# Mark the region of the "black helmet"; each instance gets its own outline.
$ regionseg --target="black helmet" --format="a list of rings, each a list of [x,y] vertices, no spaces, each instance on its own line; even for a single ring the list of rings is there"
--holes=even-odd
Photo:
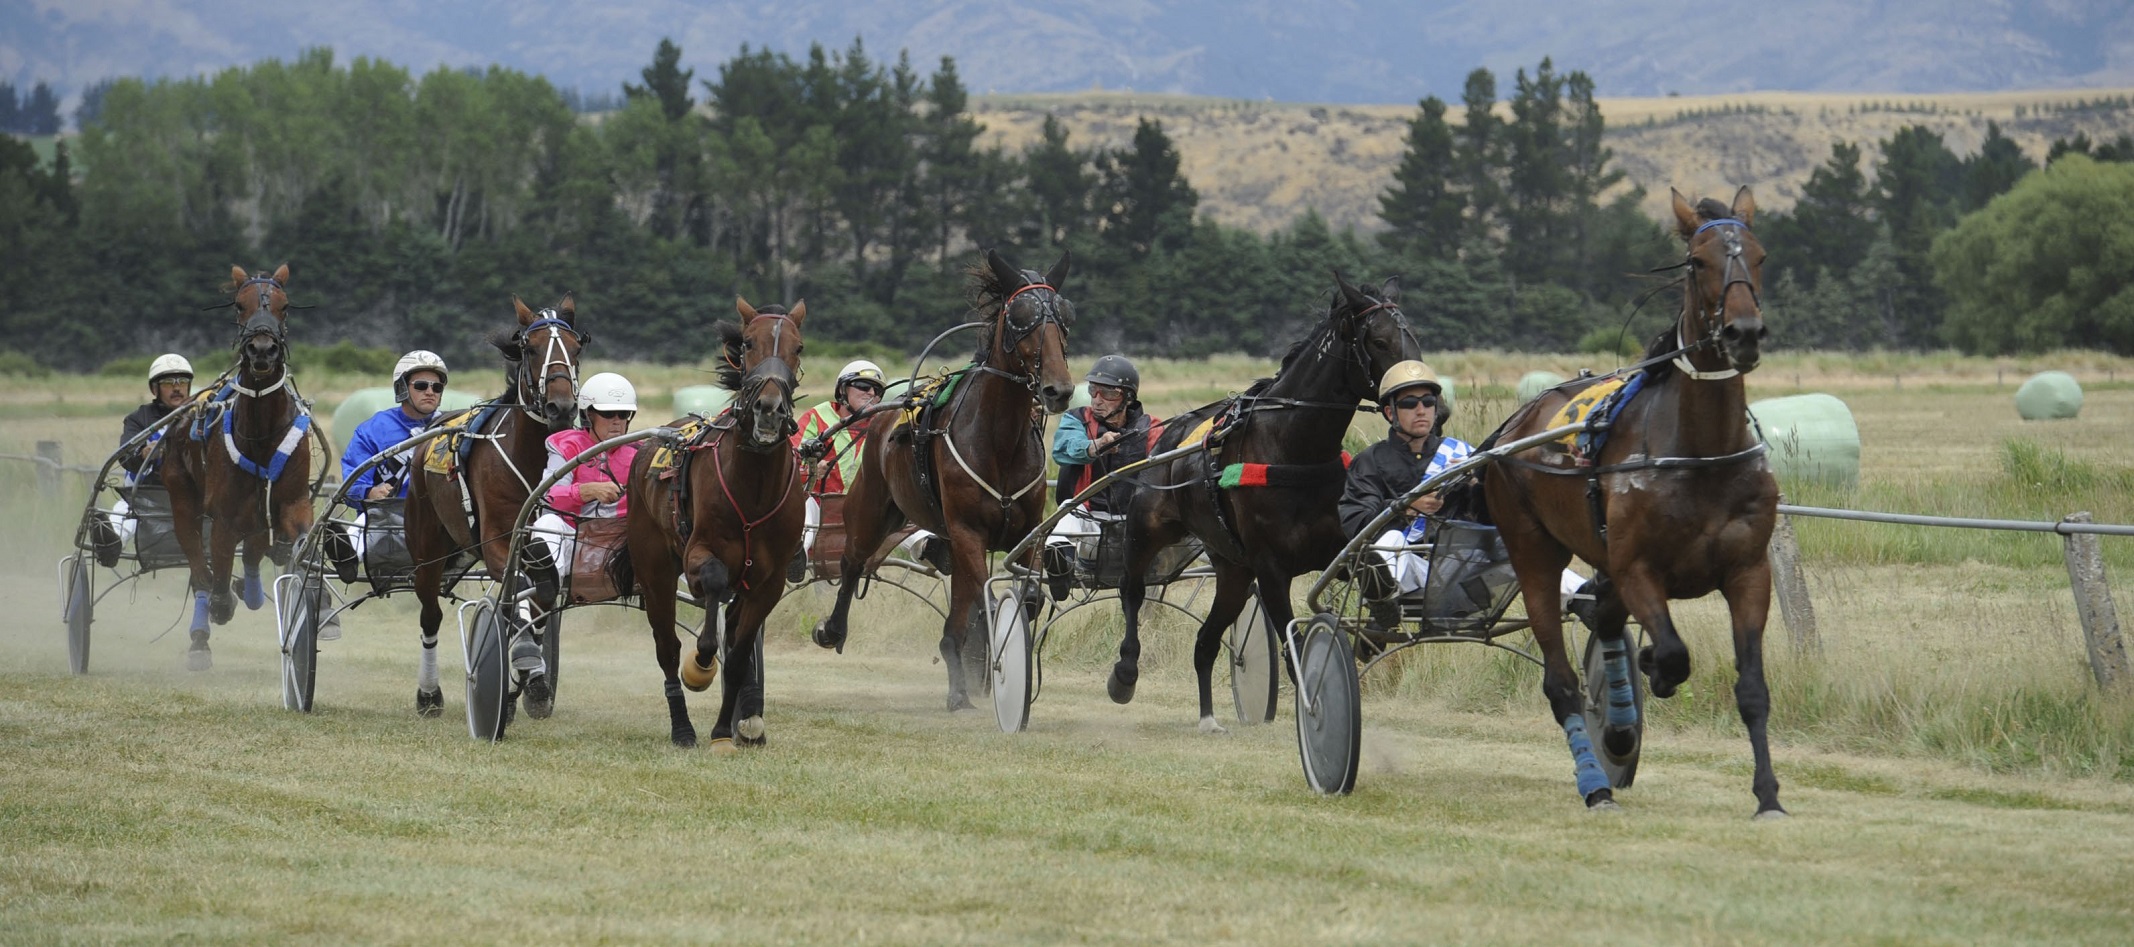
[[[1138,398],[1139,374],[1132,362],[1122,355],[1111,354],[1100,357],[1085,377],[1086,382],[1125,389],[1129,401]]]

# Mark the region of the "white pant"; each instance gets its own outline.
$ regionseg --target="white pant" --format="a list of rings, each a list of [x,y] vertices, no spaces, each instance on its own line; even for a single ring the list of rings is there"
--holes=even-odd
[[[575,528],[564,521],[561,515],[552,511],[545,512],[530,525],[531,538],[546,544],[559,578],[570,576],[575,548]]]
[[[118,498],[106,518],[117,533],[122,544],[132,542],[139,521],[130,512],[130,504],[123,498]]]
[[[1403,595],[1419,593],[1424,589],[1430,569],[1429,562],[1410,547],[1403,530],[1395,529],[1383,533],[1376,542],[1369,547],[1391,570]],[[1563,606],[1568,607],[1572,596],[1586,582],[1586,578],[1566,567],[1560,579],[1560,593]]]
[[[803,555],[810,555],[821,527],[821,507],[816,497],[810,496],[805,499],[804,512]],[[915,560],[926,541],[937,535],[921,529],[916,531],[896,547]]]
[[[1079,507],[1059,518],[1048,535],[1047,544],[1073,546],[1078,559],[1094,561],[1097,553],[1097,544],[1101,534],[1100,522],[1087,511],[1086,507]]]

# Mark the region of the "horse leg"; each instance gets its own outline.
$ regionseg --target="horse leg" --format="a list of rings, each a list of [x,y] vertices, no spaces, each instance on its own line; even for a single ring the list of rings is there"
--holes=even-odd
[[[231,586],[231,578],[238,542],[237,517],[231,517],[216,524],[230,527],[212,529],[208,545],[209,590],[210,617],[214,625],[225,625],[233,618],[238,599]]]
[[[260,563],[273,537],[264,523],[262,530],[246,538],[242,543],[243,573],[239,593],[248,610],[258,610],[265,604],[265,590],[261,574]]]
[[[1636,749],[1638,716],[1626,630],[1628,611],[1605,574],[1596,574],[1593,591],[1596,600],[1592,610],[1589,627],[1602,648],[1605,678],[1608,689],[1608,705],[1601,739],[1608,752],[1617,757],[1625,757]]]
[[[1691,674],[1691,661],[1687,647],[1673,625],[1663,583],[1659,577],[1634,564],[1613,580],[1622,604],[1652,637],[1652,644],[1640,650],[1637,658],[1640,670],[1647,675],[1653,696],[1668,699]]]
[[[953,566],[948,614],[939,648],[948,676],[947,709],[951,712],[973,708],[968,696],[962,650],[973,623],[982,612],[979,608],[987,569],[985,539],[973,528],[959,521],[948,523],[945,531],[950,543]]]
[[[172,513],[175,538],[187,559],[189,570],[189,587],[193,594],[194,608],[189,633],[199,659],[189,657],[189,662],[208,663],[206,644],[210,626],[209,605],[211,572],[203,545],[201,530],[202,512],[197,496],[198,482],[174,450],[173,462],[167,465],[165,477]]]
[[[1501,522],[1500,535],[1504,540],[1520,585],[1536,646],[1543,657],[1543,689],[1555,720],[1563,730],[1573,759],[1577,793],[1590,810],[1617,808],[1607,776],[1599,764],[1584,715],[1584,696],[1577,673],[1568,659],[1562,628],[1561,575],[1571,556],[1568,550],[1533,527]]]
[[[638,519],[652,519],[634,509],[626,541],[633,571],[642,594],[642,604],[664,680],[664,691],[670,719],[670,741],[679,748],[695,747],[698,738],[690,720],[680,676],[679,639],[676,628],[676,582],[680,566],[672,551],[673,540],[664,528],[648,527]],[[642,488],[640,496],[646,510],[663,509],[668,500],[654,488]]]
[[[836,601],[830,614],[820,621],[813,631],[812,640],[820,647],[834,650],[841,654],[848,635],[848,617],[851,601],[867,571],[869,556],[902,520],[894,508],[880,509],[859,503],[848,497],[845,512],[846,545],[840,559]]]
[[[1227,731],[1217,720],[1214,711],[1212,676],[1217,658],[1222,650],[1224,633],[1243,611],[1254,585],[1252,574],[1242,567],[1215,559],[1216,587],[1209,612],[1197,631],[1193,659],[1198,688],[1200,717],[1198,728],[1202,733],[1219,734]]]
[[[738,746],[763,746],[767,738],[764,718],[764,670],[762,660],[762,626],[776,602],[775,587],[762,587],[741,595],[732,606],[729,627],[734,630],[727,648],[728,662],[719,726],[732,735]]]
[[[1729,605],[1738,675],[1735,691],[1737,709],[1750,738],[1754,763],[1752,789],[1758,801],[1757,819],[1782,818],[1787,814],[1778,799],[1779,785],[1772,768],[1767,738],[1769,693],[1764,672],[1762,642],[1772,594],[1768,560],[1758,557],[1751,567],[1731,573],[1722,591]]]
[[[415,700],[416,713],[421,717],[440,717],[443,703],[437,657],[437,649],[443,613],[440,597],[447,564],[446,557],[431,551],[417,551],[416,542],[410,541],[409,546],[417,564],[412,572],[412,583],[420,605],[420,652],[418,670],[418,688]],[[412,541],[416,531],[415,516],[407,519],[408,536]]]
[[[693,559],[699,559],[692,572],[691,589],[704,608],[704,623],[696,638],[694,653],[682,671],[683,684],[691,691],[705,691],[718,675],[725,633],[722,623],[728,612],[727,606],[734,594],[727,565],[707,549],[696,547],[691,550]]]

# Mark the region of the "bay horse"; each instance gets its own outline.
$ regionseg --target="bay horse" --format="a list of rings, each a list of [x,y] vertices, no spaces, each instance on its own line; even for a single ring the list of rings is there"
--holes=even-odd
[[[411,581],[421,605],[417,714],[426,717],[440,716],[443,702],[435,654],[443,612],[440,603],[446,572],[463,551],[475,550],[492,576],[503,574],[513,523],[546,465],[546,437],[574,423],[581,351],[591,337],[577,326],[574,297],[567,292],[554,307],[534,311],[516,296],[511,297],[518,328],[492,340],[508,364],[505,393],[490,403],[464,411],[471,447],[453,473],[433,473],[426,460],[435,452],[451,450],[451,437],[434,438],[415,452],[405,516],[406,544],[415,565]],[[544,719],[552,708],[552,692],[540,657],[538,621],[520,629],[512,644],[512,666],[521,678],[528,716]],[[542,608],[554,602],[553,588],[535,598]]]
[[[627,546],[665,681],[672,743],[682,748],[697,745],[683,690],[705,691],[724,666],[721,702],[709,747],[717,753],[765,743],[761,630],[785,591],[785,569],[802,544],[805,510],[801,471],[789,437],[798,431],[791,406],[799,372],[806,305],[754,307],[737,297],[740,323],[723,322],[714,327],[722,347],[716,384],[737,394],[730,407],[708,423],[695,419],[671,422],[689,433],[657,450],[640,450],[629,476]],[[675,621],[677,576],[686,576],[693,597],[706,608],[690,660],[682,661]]]
[[[943,388],[928,388],[918,397],[933,402],[945,391],[946,402],[909,418],[904,412],[876,420],[866,440],[856,482],[849,484],[844,509],[846,542],[835,606],[812,635],[819,646],[843,650],[850,604],[871,555],[886,537],[909,521],[948,539],[952,562],[950,600],[939,650],[948,672],[947,709],[970,709],[966,673],[978,673],[980,686],[987,686],[988,635],[971,631],[985,621],[981,604],[990,551],[1010,549],[1044,518],[1047,453],[1044,441],[1044,415],[1062,412],[1075,387],[1066,365],[1065,343],[1074,318],[1074,305],[1062,294],[1070,260],[1065,252],[1045,275],[1015,267],[990,249],[968,272],[974,312],[990,311],[973,363],[943,378]]]
[[[1216,574],[1216,588],[1209,612],[1197,631],[1194,654],[1202,732],[1224,732],[1214,715],[1211,678],[1224,630],[1233,624],[1257,585],[1270,630],[1285,628],[1294,613],[1288,592],[1295,576],[1326,568],[1347,543],[1337,510],[1345,480],[1341,444],[1360,403],[1375,400],[1378,381],[1397,362],[1421,358],[1421,347],[1400,308],[1400,278],[1390,278],[1374,293],[1359,289],[1335,272],[1336,288],[1331,308],[1312,331],[1289,349],[1275,377],[1257,382],[1240,395],[1168,419],[1151,455],[1178,448],[1206,421],[1222,416],[1231,419],[1218,447],[1146,469],[1126,520],[1127,567],[1119,592],[1126,632],[1106,690],[1116,703],[1131,701],[1139,678],[1139,610],[1145,598],[1148,565],[1160,551],[1190,534],[1200,538]],[[1238,464],[1268,465],[1267,485],[1223,489],[1216,484],[1225,467]]]
[[[239,597],[254,611],[266,603],[258,560],[271,552],[278,562],[312,524],[311,484],[310,415],[293,386],[287,364],[288,265],[284,263],[270,275],[253,276],[233,265],[225,289],[232,294],[237,332],[234,367],[216,383],[214,392],[185,406],[192,419],[175,423],[190,436],[171,437],[162,479],[169,492],[175,535],[188,560],[195,602],[188,662],[196,671],[210,668],[209,625],[229,622]],[[241,541],[245,557],[241,589],[232,589],[233,558]],[[206,549],[202,549],[201,516],[214,522]]]
[[[1678,192],[1671,193],[1676,229],[1687,245],[1683,302],[1676,324],[1651,343],[1643,388],[1614,419],[1604,445],[1583,461],[1552,445],[1529,460],[1515,459],[1490,466],[1483,481],[1487,506],[1511,557],[1544,662],[1543,690],[1573,752],[1578,792],[1590,808],[1615,808],[1611,788],[1595,757],[1578,676],[1565,655],[1557,579],[1573,553],[1598,569],[1593,631],[1601,642],[1609,687],[1621,695],[1601,728],[1602,749],[1621,758],[1634,749],[1637,736],[1624,622],[1634,616],[1653,639],[1637,656],[1655,697],[1670,697],[1690,675],[1690,654],[1674,626],[1667,603],[1720,591],[1728,604],[1738,676],[1734,697],[1752,747],[1757,818],[1783,817],[1766,735],[1769,701],[1761,645],[1772,590],[1767,548],[1777,512],[1778,488],[1747,418],[1743,375],[1757,367],[1767,331],[1760,307],[1760,267],[1765,252],[1751,229],[1756,208],[1750,188],[1741,187],[1730,206],[1710,198],[1693,205]],[[1491,439],[1507,441],[1541,432],[1581,385],[1555,389],[1514,413]]]

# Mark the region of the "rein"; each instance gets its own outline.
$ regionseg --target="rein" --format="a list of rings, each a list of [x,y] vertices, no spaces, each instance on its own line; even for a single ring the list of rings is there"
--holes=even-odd
[[[787,471],[785,488],[776,504],[761,516],[751,520],[730,487],[722,459],[721,447],[726,432],[735,429],[731,426],[723,429],[710,445],[714,470],[723,495],[742,522],[743,554],[744,563],[741,572],[741,587],[745,590],[750,589],[749,571],[753,564],[752,547],[753,530],[776,515],[785,505],[790,497],[794,477],[791,470]],[[734,413],[730,406],[727,412]]]
[[[555,309],[542,309],[537,319],[520,330],[516,335],[522,357],[514,370],[517,375],[514,386],[519,396],[521,411],[546,426],[556,426],[547,405],[539,396],[548,383],[558,378],[569,379],[574,398],[578,389],[579,367],[562,338],[566,332],[583,347],[586,338],[572,324],[560,318]],[[538,370],[528,371],[525,367],[525,336],[544,327],[550,330]],[[548,367],[560,363],[565,366],[566,371],[548,372]],[[536,373],[545,373],[530,388],[529,384]]]

